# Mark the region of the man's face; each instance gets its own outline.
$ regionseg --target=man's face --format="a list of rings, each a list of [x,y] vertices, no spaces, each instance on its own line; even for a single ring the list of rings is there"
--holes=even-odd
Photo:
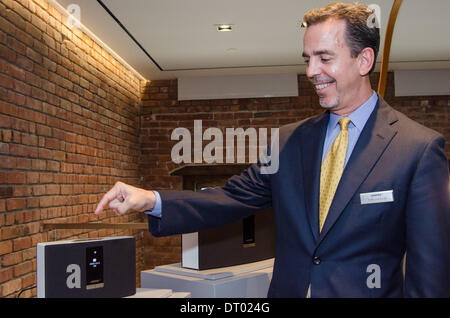
[[[354,107],[354,102],[358,100],[357,96],[359,96],[362,82],[357,61],[357,58],[351,58],[350,50],[345,41],[345,28],[346,24],[344,20],[327,20],[327,21],[307,27],[304,37],[303,42],[304,49],[303,56],[307,65],[306,75],[314,86],[315,90],[319,97],[321,106],[334,112],[350,110]]]

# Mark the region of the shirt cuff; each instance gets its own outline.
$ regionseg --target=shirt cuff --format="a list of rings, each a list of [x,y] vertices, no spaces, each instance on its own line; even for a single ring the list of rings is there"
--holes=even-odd
[[[158,192],[157,191],[153,191],[154,195],[155,193],[156,200],[154,208],[151,210],[144,211],[145,214],[156,217],[161,218],[162,214],[162,207],[161,198]]]

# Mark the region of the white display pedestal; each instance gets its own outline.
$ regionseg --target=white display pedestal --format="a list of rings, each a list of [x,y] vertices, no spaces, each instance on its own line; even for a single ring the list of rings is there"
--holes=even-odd
[[[208,270],[195,270],[182,268],[180,263],[168,265],[159,266],[154,269],[141,272],[141,285],[143,288],[164,289],[170,289],[176,292],[189,292],[192,298],[266,298],[272,276],[273,264],[273,259],[263,261],[241,265]]]
[[[190,293],[186,292],[174,292],[170,289],[164,289],[144,288],[137,288],[136,290],[136,294],[124,298],[190,298]]]

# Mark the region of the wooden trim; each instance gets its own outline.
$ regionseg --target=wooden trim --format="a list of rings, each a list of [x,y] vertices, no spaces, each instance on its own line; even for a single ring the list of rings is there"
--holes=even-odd
[[[252,164],[248,163],[245,163],[243,164],[208,164],[186,165],[182,167],[172,170],[169,174],[172,176],[208,176],[215,175],[213,176],[221,175],[230,176],[234,175],[238,175]]]
[[[63,229],[134,229],[138,230],[143,229],[148,230],[148,223],[114,223],[116,224],[108,223],[42,223],[44,230]]]

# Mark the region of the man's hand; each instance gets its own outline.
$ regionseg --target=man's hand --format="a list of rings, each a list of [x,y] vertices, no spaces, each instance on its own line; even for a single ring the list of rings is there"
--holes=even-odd
[[[109,203],[109,206],[118,216],[132,210],[140,212],[154,209],[156,198],[153,192],[131,186],[121,182],[117,182],[103,197],[99,203],[94,213],[99,215]]]

